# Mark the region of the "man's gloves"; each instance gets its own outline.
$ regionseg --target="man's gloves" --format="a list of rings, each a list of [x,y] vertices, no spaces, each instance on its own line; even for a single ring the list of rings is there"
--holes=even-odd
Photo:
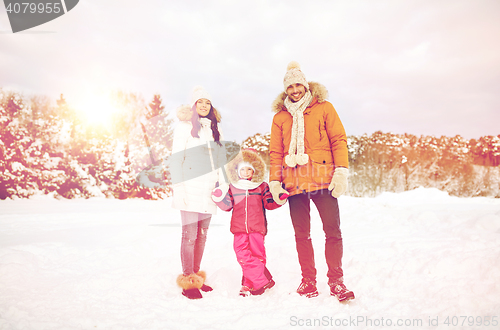
[[[347,168],[343,167],[336,167],[335,171],[330,184],[328,188],[331,192],[331,195],[336,198],[340,197],[340,196],[346,192],[348,185],[348,175],[349,171]]]
[[[270,181],[269,184],[270,191],[272,195],[275,202],[279,205],[283,205],[286,201],[288,196],[289,196],[288,192],[284,189],[282,187],[280,182],[278,181]]]
[[[225,183],[222,183],[212,191],[212,200],[217,203],[218,202],[222,201],[226,195],[229,189],[229,185]]]

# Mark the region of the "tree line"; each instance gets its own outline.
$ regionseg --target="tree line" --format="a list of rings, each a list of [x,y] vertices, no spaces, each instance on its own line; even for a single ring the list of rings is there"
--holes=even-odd
[[[417,136],[409,134],[395,134],[378,131],[370,135],[354,136],[347,136],[350,172],[347,195],[359,197],[364,196],[375,196],[383,192],[402,192],[420,187],[437,188],[447,192],[451,195],[467,197],[479,196],[500,197],[500,136],[485,136],[478,139],[467,140],[459,135],[452,137]],[[246,147],[252,147],[260,152],[269,165],[269,149],[270,133],[267,134],[257,134],[245,140],[242,145]]]
[[[112,123],[109,127],[89,124],[61,95],[54,105],[49,98],[40,96],[26,97],[19,93],[0,89],[0,199],[13,198],[27,198],[36,194],[51,195],[57,198],[69,198],[102,196],[121,199],[132,198],[160,199],[171,195],[168,168],[163,161],[170,155],[173,126],[173,121],[164,107],[160,95],[154,95],[152,100],[147,104],[139,94],[116,92],[112,96],[120,112],[113,114]],[[489,136],[468,140],[459,136],[449,137],[418,136],[407,134],[384,133],[379,131],[370,135],[348,136],[348,144],[350,171],[348,196],[375,196],[383,192],[400,192],[420,187],[433,187],[446,191],[452,195],[465,197],[480,196],[500,197],[500,136]],[[257,133],[242,142],[240,146],[257,150],[269,165],[269,134]]]
[[[91,125],[68,104],[62,94],[54,106],[49,98],[37,96],[26,98],[19,93],[0,89],[0,199],[13,198],[26,198],[36,194],[50,194],[57,198],[93,197],[100,196],[123,199],[133,197],[156,199],[169,195],[170,189],[164,177],[158,177],[156,172],[142,171],[152,165],[150,150],[165,153],[169,146],[160,140],[171,141],[171,120],[165,112],[160,95],[154,95],[153,99],[148,105],[138,94],[118,92],[114,93],[113,99],[118,109],[123,110],[113,115],[112,125],[108,128],[101,124]],[[151,143],[149,148],[145,145],[144,130],[154,135],[159,133],[161,137]],[[137,179],[142,175],[143,182]]]

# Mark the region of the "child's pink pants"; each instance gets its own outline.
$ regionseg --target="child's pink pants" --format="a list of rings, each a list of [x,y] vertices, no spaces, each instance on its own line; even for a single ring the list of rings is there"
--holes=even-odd
[[[234,244],[233,244],[237,259],[242,268],[244,280],[242,284],[254,289],[259,289],[268,283],[270,281],[264,274],[266,263],[266,256],[264,242],[264,235],[257,233],[252,233],[248,234],[244,233],[239,233],[234,235]]]

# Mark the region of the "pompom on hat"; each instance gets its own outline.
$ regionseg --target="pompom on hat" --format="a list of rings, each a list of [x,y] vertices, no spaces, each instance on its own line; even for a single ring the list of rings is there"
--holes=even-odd
[[[288,64],[286,73],[283,80],[285,92],[289,86],[297,83],[302,85],[306,87],[307,90],[309,90],[309,85],[304,74],[301,70],[299,63],[295,61],[293,61]]]
[[[212,99],[210,94],[201,86],[196,86],[193,91],[191,99],[191,106],[194,106],[196,102],[200,99],[206,99],[210,101],[212,104]]]

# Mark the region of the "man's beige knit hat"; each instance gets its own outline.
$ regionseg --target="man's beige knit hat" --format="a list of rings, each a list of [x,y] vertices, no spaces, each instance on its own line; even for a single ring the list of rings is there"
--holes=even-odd
[[[309,85],[304,74],[303,73],[300,68],[300,64],[295,61],[293,61],[288,64],[287,69],[283,82],[284,82],[284,87],[285,91],[290,85],[298,83],[306,87],[307,90],[309,90]]]

